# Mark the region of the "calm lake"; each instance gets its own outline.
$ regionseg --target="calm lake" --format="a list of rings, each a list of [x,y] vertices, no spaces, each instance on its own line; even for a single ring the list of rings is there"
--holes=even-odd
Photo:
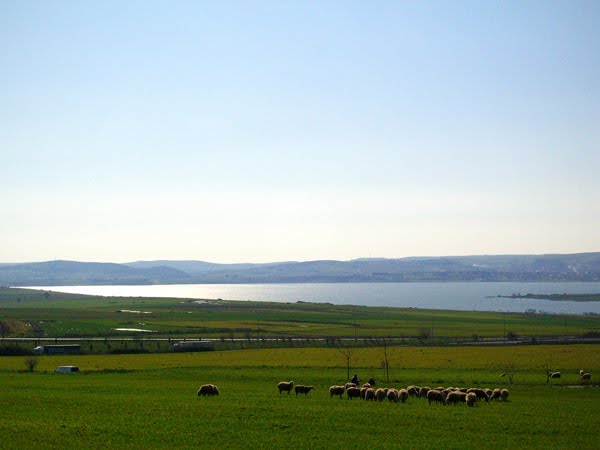
[[[37,289],[102,296],[163,297],[201,299],[248,300],[260,301],[293,302],[301,301],[310,302],[375,306],[410,307],[432,309],[472,310],[491,311],[523,312],[531,308],[539,312],[582,314],[587,312],[600,313],[600,302],[571,302],[525,299],[497,298],[498,295],[510,295],[514,293],[553,294],[585,294],[600,293],[600,282],[545,283],[541,282],[453,282],[449,283],[313,283],[291,284],[228,284],[101,286],[70,286],[30,287]]]

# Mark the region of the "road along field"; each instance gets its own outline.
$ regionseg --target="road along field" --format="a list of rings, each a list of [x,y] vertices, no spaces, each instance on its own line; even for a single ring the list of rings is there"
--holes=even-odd
[[[592,373],[592,383],[600,370],[600,345],[451,348],[387,347],[390,382],[385,382],[385,373],[380,364],[384,356],[384,348],[351,349],[349,358],[341,350],[312,348],[252,350],[200,353],[133,355],[94,355],[39,357],[35,372],[25,372],[24,357],[0,357],[0,406],[2,413],[0,440],[3,448],[37,447],[42,448],[182,448],[396,448],[400,447],[509,448],[596,448],[600,439],[600,387],[580,385],[578,370],[583,369]],[[410,398],[405,404],[331,398],[328,392],[329,385],[346,383],[348,361],[351,373],[357,373],[364,381],[373,375],[379,385],[397,388],[409,385],[509,388],[508,402],[480,402],[477,407],[429,405],[426,399]],[[316,387],[306,397],[278,393],[277,381],[288,380]],[[213,382],[221,390],[218,397],[197,397],[198,386]],[[79,365],[81,373],[57,374],[52,371],[57,365]],[[562,377],[547,384],[543,366],[561,371]]]

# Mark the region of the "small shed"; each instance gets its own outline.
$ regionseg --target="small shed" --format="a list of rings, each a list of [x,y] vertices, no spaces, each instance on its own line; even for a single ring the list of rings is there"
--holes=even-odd
[[[60,373],[74,373],[79,372],[79,367],[77,366],[58,366],[55,370],[55,372]]]

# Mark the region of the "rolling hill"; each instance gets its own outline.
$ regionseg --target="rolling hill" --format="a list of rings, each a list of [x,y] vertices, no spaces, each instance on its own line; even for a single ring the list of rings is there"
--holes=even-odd
[[[0,264],[0,285],[11,286],[126,284],[233,283],[292,283],[315,282],[389,282],[472,281],[600,281],[600,253],[581,253],[577,254],[531,255],[492,255],[436,257],[414,257],[395,259],[373,258],[345,261],[325,260],[297,262],[252,263],[240,264],[220,264],[194,260],[182,261],[159,260],[155,261],[139,261],[125,264],[64,261],[12,264]]]

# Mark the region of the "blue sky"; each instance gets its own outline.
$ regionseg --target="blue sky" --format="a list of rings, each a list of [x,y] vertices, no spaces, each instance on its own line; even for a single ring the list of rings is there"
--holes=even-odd
[[[0,262],[72,259],[91,261],[128,261],[142,259],[197,259],[223,262],[396,257],[420,255],[580,252],[600,249],[600,4],[594,1],[460,2],[344,1],[120,2],[4,1],[0,11]]]

